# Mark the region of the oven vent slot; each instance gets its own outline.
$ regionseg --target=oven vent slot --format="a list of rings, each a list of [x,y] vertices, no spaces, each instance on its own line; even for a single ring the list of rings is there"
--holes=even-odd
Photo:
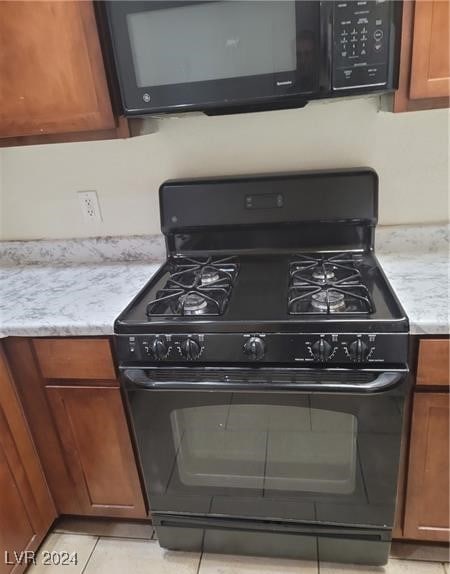
[[[321,371],[295,372],[284,370],[257,369],[259,371],[242,369],[220,369],[206,368],[202,369],[194,368],[185,369],[181,368],[166,369],[160,368],[153,369],[147,368],[142,371],[148,381],[159,382],[197,382],[244,383],[266,384],[275,383],[306,383],[325,384],[330,383],[353,384],[362,384],[371,382],[377,376],[371,373],[353,371],[340,372],[336,371],[326,372]]]

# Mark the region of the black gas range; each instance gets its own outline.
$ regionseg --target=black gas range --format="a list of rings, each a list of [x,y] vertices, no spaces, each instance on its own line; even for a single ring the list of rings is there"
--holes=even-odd
[[[161,226],[166,238],[167,260],[115,322],[116,349],[153,519],[161,545],[167,548],[309,557],[330,560],[383,564],[387,559],[394,513],[403,406],[409,385],[407,376],[408,320],[374,254],[378,181],[372,169],[165,182],[160,189]]]

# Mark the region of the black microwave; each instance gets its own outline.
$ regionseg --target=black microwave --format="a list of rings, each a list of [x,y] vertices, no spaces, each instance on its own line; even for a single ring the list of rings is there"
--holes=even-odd
[[[308,100],[391,90],[396,89],[400,20],[400,2],[395,0],[301,1],[281,0],[169,1],[114,1],[106,3],[105,12],[124,114],[129,116],[156,113],[199,111],[211,114],[294,107],[302,107]]]

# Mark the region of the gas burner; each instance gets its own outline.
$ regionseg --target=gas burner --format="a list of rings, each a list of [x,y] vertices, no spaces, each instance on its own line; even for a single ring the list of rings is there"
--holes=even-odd
[[[193,288],[199,285],[206,286],[231,287],[237,274],[238,266],[234,257],[216,258],[211,257],[203,258],[175,257],[169,261],[170,276],[167,287],[178,286]]]
[[[335,312],[344,308],[345,308],[345,296],[340,292],[332,290],[324,290],[314,294],[311,297],[311,306],[315,309],[321,311],[325,311],[330,310],[330,312]]]
[[[322,283],[325,283],[333,281],[336,277],[334,272],[332,269],[320,268],[313,271],[312,276],[313,278]]]
[[[356,285],[334,286],[330,287],[321,285],[322,286],[294,286],[289,289],[288,296],[288,313],[292,315],[315,314],[367,314],[375,312],[367,288],[363,285]]]
[[[201,278],[201,284],[204,285],[209,285],[218,282],[220,279],[220,272],[216,268],[210,267],[205,267],[201,270],[200,274]]]
[[[333,255],[321,255],[312,257],[310,256],[299,255],[290,265],[290,278],[291,286],[315,285],[319,286],[330,285],[356,285],[361,284],[361,273],[357,267],[360,262],[359,258],[353,254],[340,253]]]
[[[203,314],[206,309],[207,309],[208,303],[204,296],[194,292],[183,295],[179,298],[178,302],[182,307],[185,314],[190,314],[194,315],[199,314]]]
[[[147,314],[149,318],[155,316],[183,316],[208,315],[215,316],[223,314],[231,294],[232,288],[238,272],[238,264],[235,257],[216,258],[212,257],[204,258],[173,257],[168,264],[168,276],[164,287],[156,293],[156,298],[147,304]]]

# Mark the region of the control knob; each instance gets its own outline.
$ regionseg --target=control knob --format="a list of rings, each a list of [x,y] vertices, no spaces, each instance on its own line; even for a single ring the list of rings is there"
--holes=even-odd
[[[265,344],[263,340],[259,337],[250,337],[245,343],[243,349],[245,354],[249,356],[252,360],[259,360],[264,356],[265,352]]]
[[[312,345],[311,349],[313,353],[315,360],[321,362],[326,362],[330,356],[332,351],[332,346],[324,339],[322,338]]]
[[[360,339],[355,340],[349,347],[349,352],[350,358],[356,362],[363,362],[367,358],[368,352],[368,346]]]
[[[181,349],[182,355],[186,358],[190,360],[194,360],[198,358],[202,350],[200,343],[196,340],[190,337],[189,337],[183,341],[181,345]]]
[[[162,360],[167,356],[168,352],[168,347],[166,338],[163,336],[158,336],[154,338],[151,344],[151,350],[154,358],[158,360]]]

